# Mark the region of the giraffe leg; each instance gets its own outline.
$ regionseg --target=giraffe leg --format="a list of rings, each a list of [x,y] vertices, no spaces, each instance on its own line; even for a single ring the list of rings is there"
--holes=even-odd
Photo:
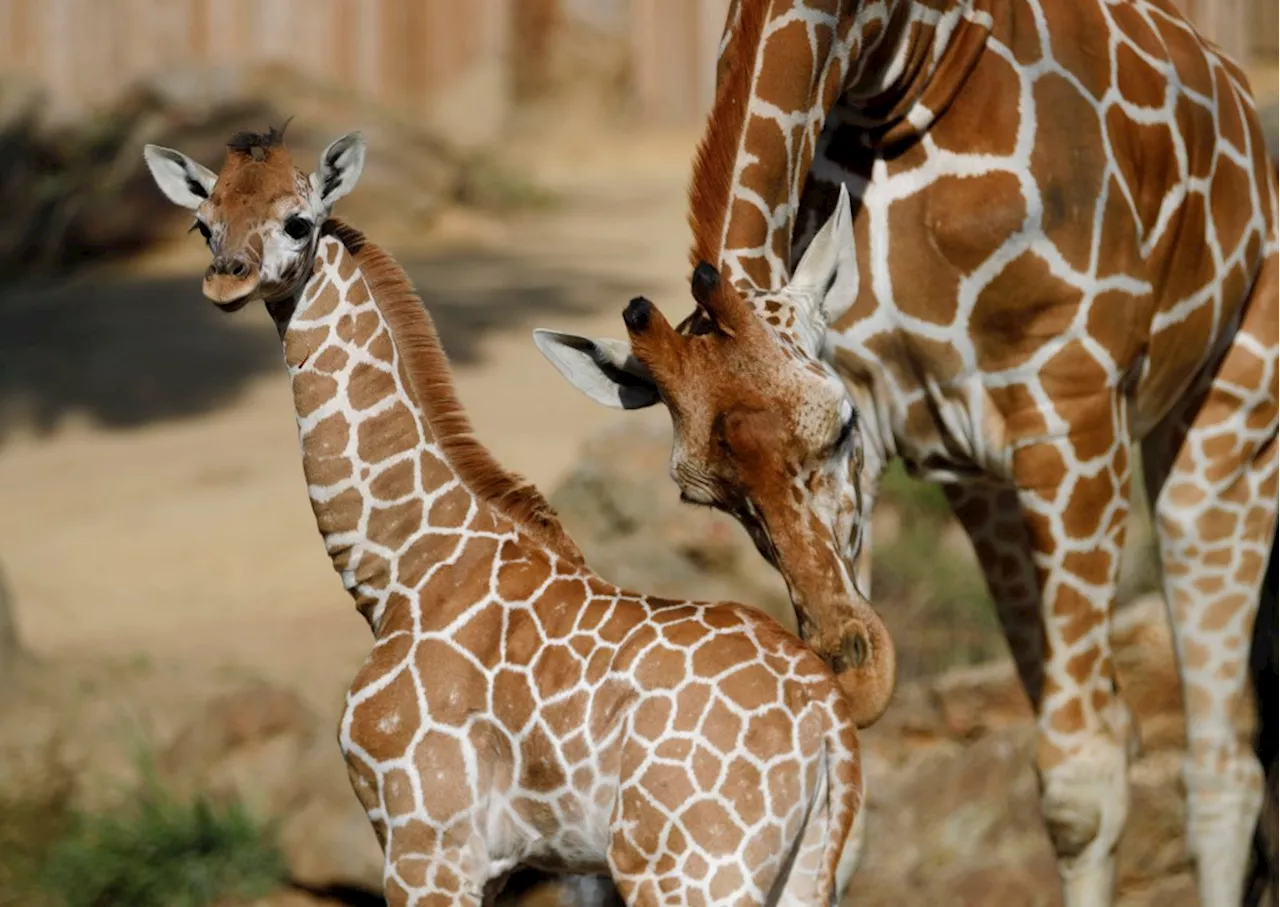
[[[943,489],[954,513],[969,536],[982,569],[1023,686],[1034,705],[1039,703],[1044,681],[1043,639],[1040,585],[1017,491],[1012,485],[994,482],[976,482],[963,485],[945,485]]]
[[[443,907],[448,904],[463,907],[482,907],[491,887],[482,867],[487,864],[485,843],[478,840],[442,841],[436,830],[425,822],[412,821],[389,827],[384,854],[384,896],[388,907]]]
[[[1018,489],[1007,483],[988,481],[943,487],[950,504],[974,545],[1023,686],[1040,718],[1041,741],[1037,761],[1043,784],[1042,808],[1062,865],[1067,905],[1110,903],[1112,880],[1111,852],[1125,820],[1126,764],[1137,748],[1136,726],[1124,701],[1116,697],[1109,681],[1101,684],[1102,696],[1086,695],[1085,677],[1074,675],[1069,666],[1110,665],[1110,649],[1105,636],[1070,643],[1085,621],[1104,618],[1108,604],[1092,605],[1084,612],[1079,601],[1071,604],[1076,611],[1063,614],[1043,595],[1042,573]],[[1046,619],[1052,627],[1056,658],[1053,701],[1046,703]],[[1059,734],[1070,722],[1081,723],[1094,711],[1093,733]],[[1111,584],[1118,569],[1118,558],[1108,565]],[[1079,556],[1062,556],[1062,562],[1080,566]],[[1099,767],[1103,769],[1090,784],[1090,775]],[[1119,550],[1121,540],[1107,543]],[[1113,515],[1106,524],[1111,527],[1117,518]],[[1109,791],[1116,796],[1106,803]]]
[[[1028,558],[1004,554],[994,560],[1000,607],[1036,708],[1038,728],[1036,765],[1040,780],[1042,813],[1056,853],[1067,907],[1111,904],[1114,892],[1114,852],[1129,811],[1127,766],[1137,744],[1129,710],[1118,694],[1109,639],[1109,623],[1128,511],[1129,453],[1123,401],[1113,397],[1088,414],[1088,429],[1068,433],[1062,438],[1018,448],[1012,465]],[[1030,598],[1022,587],[1028,574],[1026,560],[1033,564],[1039,592],[1042,672],[1037,695]],[[1012,521],[1007,515],[1008,491],[994,496],[1005,515],[991,532],[1004,544],[995,551],[1016,551]],[[1080,415],[1091,401],[1079,401]]]
[[[1188,844],[1196,863],[1202,904],[1240,905],[1254,830],[1261,810],[1263,779],[1258,758],[1238,735],[1234,721],[1245,698],[1249,674],[1249,651],[1262,585],[1276,536],[1277,495],[1276,257],[1266,262],[1254,289],[1239,330],[1217,368],[1205,373],[1182,406],[1142,442],[1145,472],[1159,536],[1166,597],[1183,686],[1187,728],[1187,756],[1183,771],[1187,795]]]

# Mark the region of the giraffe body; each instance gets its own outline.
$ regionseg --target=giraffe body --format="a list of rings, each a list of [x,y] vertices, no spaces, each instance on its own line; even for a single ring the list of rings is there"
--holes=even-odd
[[[308,492],[327,551],[374,633],[373,651],[351,686],[338,736],[351,779],[385,853],[385,893],[390,905],[480,904],[516,866],[611,875],[626,903],[827,904],[845,888],[857,846],[852,830],[861,802],[861,770],[853,709],[829,668],[811,650],[760,612],[741,605],[663,601],[623,591],[592,573],[539,494],[499,467],[471,435],[431,321],[398,265],[356,231],[327,217],[333,202],[353,184],[363,157],[363,140],[346,136],[328,150],[316,177],[297,175],[275,132],[254,143],[262,157],[248,162],[235,144],[219,177],[173,151],[148,148],[148,161],[170,198],[194,208],[217,261],[248,261],[248,267],[212,266],[207,295],[226,309],[263,299],[279,329],[294,395]],[[291,249],[269,278],[253,263],[281,244]],[[293,217],[306,217],[312,232],[286,242],[276,233]],[[229,195],[262,221],[226,223]],[[232,248],[225,236],[249,237]]]
[[[1244,75],[1165,3],[1046,0],[995,2],[734,2],[722,45],[719,93],[690,188],[695,261],[712,262],[770,331],[718,337],[727,303],[704,304],[678,328],[690,345],[740,346],[742,360],[774,364],[752,370],[682,352],[679,371],[637,331],[628,331],[632,350],[676,418],[676,481],[713,490],[708,501],[782,536],[795,524],[826,524],[820,542],[841,546],[850,562],[871,540],[825,515],[872,501],[882,468],[898,456],[915,475],[940,483],[973,541],[1040,726],[1037,754],[1046,823],[1059,856],[1068,905],[1110,903],[1115,849],[1127,812],[1126,764],[1138,740],[1116,684],[1107,634],[1128,510],[1135,444],[1155,518],[1187,709],[1188,834],[1204,904],[1237,904],[1262,785],[1258,763],[1234,733],[1232,719],[1243,700],[1259,588],[1276,539],[1277,285],[1274,172]],[[798,417],[771,443],[786,465],[765,471],[731,443],[726,451],[690,443],[695,399],[710,398],[708,423],[737,408],[796,410],[819,399],[817,369],[840,375],[858,414],[858,443],[842,455]],[[797,281],[827,213],[851,201],[847,247],[821,289]],[[818,461],[846,480],[818,487],[783,519],[775,504],[779,474],[813,475]],[[797,575],[784,552],[779,570]]]

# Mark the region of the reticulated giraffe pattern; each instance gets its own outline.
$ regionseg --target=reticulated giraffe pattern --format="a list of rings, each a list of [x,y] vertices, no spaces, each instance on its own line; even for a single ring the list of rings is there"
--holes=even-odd
[[[498,466],[474,438],[452,388],[447,363],[429,318],[400,267],[353,229],[328,218],[329,207],[353,184],[363,158],[363,141],[347,136],[325,153],[319,174],[300,182],[314,191],[288,201],[253,193],[294,169],[275,132],[252,142],[266,152],[249,162],[235,144],[218,178],[176,152],[149,148],[148,161],[169,197],[196,209],[218,262],[240,254],[220,244],[224,216],[259,217],[267,249],[288,218],[307,216],[313,232],[293,239],[293,253],[311,262],[294,285],[260,281],[245,271],[239,291],[209,294],[227,308],[261,297],[277,323],[292,384],[308,492],[327,551],[376,636],[372,652],[350,688],[339,735],[351,779],[385,853],[385,892],[389,905],[478,904],[516,866],[610,875],[629,904],[827,904],[847,883],[858,843],[850,833],[861,804],[861,773],[854,711],[828,667],[807,647],[761,613],[744,606],[658,600],[620,590],[592,573],[538,492]]]
[[[675,459],[690,460],[688,399],[714,389],[709,421],[736,407],[794,408],[821,395],[814,367],[839,373],[856,405],[863,466],[800,418],[775,446],[796,475],[833,461],[849,474],[843,485],[812,489],[796,522],[827,527],[834,544],[857,548],[831,514],[860,492],[865,508],[887,463],[899,457],[915,475],[941,483],[972,539],[1040,723],[1037,756],[1046,822],[1058,853],[1068,905],[1110,903],[1115,849],[1127,812],[1126,765],[1137,739],[1116,685],[1107,634],[1128,513],[1135,443],[1155,516],[1187,710],[1188,832],[1204,904],[1237,903],[1261,790],[1259,766],[1232,730],[1242,700],[1259,587],[1276,536],[1277,284],[1273,172],[1245,75],[1166,3],[1135,0],[1018,0],[1008,3],[739,0],[732,5],[721,49],[719,92],[690,185],[695,260],[715,264],[773,333],[713,342],[760,347],[741,352],[751,370],[709,361],[681,368],[678,388],[663,361],[642,362],[677,418]],[[719,486],[714,503],[752,522],[741,500],[772,496],[779,481],[729,445],[675,471],[677,482]],[[827,285],[796,284],[842,191],[851,198],[851,243]],[[701,305],[681,327],[692,340],[716,335],[717,312]],[[780,571],[796,574],[781,550]]]

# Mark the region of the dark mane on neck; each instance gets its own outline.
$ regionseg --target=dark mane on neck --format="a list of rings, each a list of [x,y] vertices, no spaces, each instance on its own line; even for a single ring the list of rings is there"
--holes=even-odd
[[[724,226],[729,215],[729,204],[737,153],[746,124],[758,49],[763,35],[769,4],[766,0],[743,0],[739,5],[739,19],[735,33],[722,61],[716,98],[707,120],[707,126],[698,147],[689,188],[689,222],[695,238],[689,261],[694,265],[703,260],[719,267]]]
[[[583,562],[582,554],[565,531],[552,507],[534,485],[502,467],[478,440],[454,389],[449,364],[430,316],[401,266],[386,251],[367,241],[361,232],[339,220],[331,219],[324,224],[323,233],[339,240],[354,257],[378,308],[390,327],[398,351],[402,357],[413,395],[446,459],[471,491],[555,553],[578,564]]]

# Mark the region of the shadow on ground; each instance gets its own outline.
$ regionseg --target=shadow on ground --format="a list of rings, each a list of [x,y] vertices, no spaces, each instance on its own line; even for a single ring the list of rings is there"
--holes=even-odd
[[[20,425],[48,433],[70,415],[84,415],[108,427],[132,427],[159,420],[203,414],[231,403],[255,377],[281,369],[279,341],[261,309],[231,316],[218,311],[200,295],[198,274],[159,279],[102,278],[79,275],[62,281],[0,286],[0,441]],[[477,363],[481,338],[490,330],[521,324],[531,317],[586,312],[606,302],[623,300],[629,288],[596,277],[542,267],[519,259],[487,253],[465,253],[407,261],[405,265],[434,318],[448,355],[456,365]]]

